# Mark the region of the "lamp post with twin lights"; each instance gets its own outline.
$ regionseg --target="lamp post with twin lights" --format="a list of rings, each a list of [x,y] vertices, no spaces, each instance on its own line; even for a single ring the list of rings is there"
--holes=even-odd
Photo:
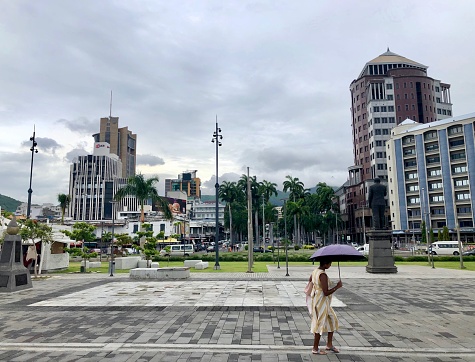
[[[38,151],[36,147],[37,143],[35,139],[35,129],[34,127],[33,135],[34,136],[30,137],[30,141],[32,141],[32,147],[30,148],[31,154],[32,152],[31,159],[30,173],[29,186],[28,193],[27,214],[27,219],[31,218],[30,217],[31,210],[31,206],[32,186],[32,174],[33,170],[34,154],[39,152]]]
[[[223,137],[221,134],[221,130],[218,126],[217,117],[216,115],[216,126],[215,131],[213,134],[212,143],[215,143],[216,153],[216,172],[215,195],[215,263],[214,270],[220,270],[219,257],[219,194],[218,171],[218,147],[222,145],[221,141]]]

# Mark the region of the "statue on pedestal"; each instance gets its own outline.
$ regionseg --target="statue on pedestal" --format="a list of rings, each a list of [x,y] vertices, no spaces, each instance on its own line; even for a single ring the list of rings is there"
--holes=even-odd
[[[386,204],[385,197],[387,193],[386,186],[381,184],[379,178],[375,178],[374,183],[369,189],[368,201],[372,212],[373,228],[377,230],[386,229],[385,220],[385,212]]]

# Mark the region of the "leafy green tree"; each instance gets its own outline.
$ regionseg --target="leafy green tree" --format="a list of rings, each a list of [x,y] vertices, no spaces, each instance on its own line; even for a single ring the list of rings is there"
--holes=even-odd
[[[438,229],[437,239],[438,241],[442,241],[443,240],[442,237],[442,230],[440,229]]]
[[[89,258],[94,256],[94,254],[88,253],[88,249],[83,244],[95,241],[96,237],[94,231],[97,228],[93,225],[89,224],[85,222],[76,222],[73,226],[71,231],[67,230],[60,230],[63,234],[67,235],[71,239],[77,241],[82,241],[82,255],[84,267],[86,266],[85,260]]]
[[[449,230],[447,226],[445,226],[443,227],[442,236],[442,240],[446,241],[450,240]]]
[[[34,246],[36,242],[52,244],[54,242],[53,237],[52,228],[48,225],[44,223],[39,222],[36,220],[28,219],[20,223],[20,229],[19,234],[23,241],[28,241]],[[41,270],[37,268],[38,255],[35,260],[35,276],[41,274]]]
[[[304,188],[304,183],[299,180],[299,178],[288,175],[287,174],[286,179],[283,183],[283,191],[285,192],[290,191],[289,197],[294,204],[296,201],[305,197],[305,193],[309,191]],[[293,222],[294,220],[293,229],[295,238],[297,243],[300,243],[300,235],[298,234],[297,219],[297,214],[293,213]]]
[[[60,204],[61,212],[61,223],[63,226],[64,222],[64,217],[66,208],[69,206],[70,200],[70,196],[66,194],[58,194],[57,199]]]
[[[121,255],[125,254],[124,253],[124,247],[125,245],[129,245],[133,243],[133,239],[129,234],[125,233],[120,233],[122,234],[117,234],[115,235],[116,243],[121,249]]]
[[[435,240],[434,232],[432,228],[431,227],[429,233],[430,243],[433,243]]]
[[[145,238],[145,242],[142,249],[146,257],[147,263],[147,265],[149,265],[148,261],[155,255],[157,254],[156,243],[157,245],[157,238],[153,236],[153,232],[151,229],[151,225],[146,223],[142,224],[143,229],[141,231],[137,231],[137,235],[140,239]]]

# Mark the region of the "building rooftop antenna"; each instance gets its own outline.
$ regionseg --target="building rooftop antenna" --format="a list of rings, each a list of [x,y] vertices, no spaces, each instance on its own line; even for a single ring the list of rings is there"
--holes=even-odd
[[[111,89],[110,104],[110,113],[109,120],[111,120],[111,116],[112,112],[111,114],[112,110],[112,91]]]

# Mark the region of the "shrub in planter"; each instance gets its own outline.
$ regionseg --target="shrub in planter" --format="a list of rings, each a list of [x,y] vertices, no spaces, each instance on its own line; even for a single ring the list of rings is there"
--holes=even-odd
[[[295,245],[294,248],[294,250],[298,251],[299,249],[300,251],[300,246],[299,245]]]

